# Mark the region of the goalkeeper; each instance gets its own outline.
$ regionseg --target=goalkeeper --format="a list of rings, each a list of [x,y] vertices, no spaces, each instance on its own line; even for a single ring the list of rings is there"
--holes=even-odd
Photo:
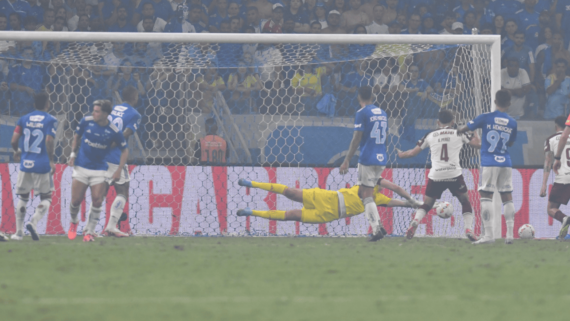
[[[298,202],[303,203],[303,208],[285,211],[279,210],[260,211],[247,208],[238,210],[237,216],[256,216],[274,220],[289,221],[298,221],[306,223],[325,223],[346,217],[354,216],[364,212],[364,206],[358,194],[360,186],[356,185],[351,188],[344,188],[337,191],[326,190],[318,188],[306,189],[302,189],[290,188],[282,184],[270,183],[263,183],[241,179],[237,182],[241,186],[253,188],[258,188],[275,193],[283,195],[289,199]],[[410,195],[402,188],[385,179],[380,178],[374,190],[374,198],[376,205],[387,207],[412,207],[410,201],[394,200],[377,191],[380,187],[390,189],[405,198],[410,199]],[[386,234],[386,230],[382,230],[383,234]]]

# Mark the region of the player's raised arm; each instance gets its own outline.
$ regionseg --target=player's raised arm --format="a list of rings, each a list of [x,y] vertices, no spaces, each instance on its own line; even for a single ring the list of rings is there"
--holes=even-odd
[[[399,150],[398,151],[398,157],[403,159],[408,158],[414,157],[418,155],[422,150],[423,149],[419,146],[415,146],[414,148],[404,152]]]
[[[481,140],[477,133],[478,132],[473,132],[473,135],[470,141],[469,140],[469,145],[475,148],[480,149],[481,147]]]
[[[348,171],[349,163],[350,161],[354,155],[359,145],[362,138],[362,131],[356,131],[353,133],[353,137],[351,141],[347,155],[346,154],[345,159],[341,165],[339,171],[342,174],[346,174]]]
[[[416,208],[418,207],[422,204],[413,198],[411,196],[408,192],[401,187],[397,185],[386,179],[381,178],[378,185],[379,187],[388,189],[394,192],[400,196],[407,200],[406,204],[409,204],[409,207],[413,207]],[[398,206],[400,205],[396,205],[394,206]]]

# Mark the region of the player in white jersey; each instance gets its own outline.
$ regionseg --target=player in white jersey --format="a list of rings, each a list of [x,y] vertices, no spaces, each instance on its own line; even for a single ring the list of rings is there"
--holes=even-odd
[[[417,156],[421,151],[429,147],[431,154],[431,159],[432,167],[428,175],[428,181],[425,192],[424,199],[424,204],[417,209],[415,216],[405,236],[409,239],[413,238],[417,228],[424,217],[429,212],[445,190],[449,189],[453,196],[457,197],[461,204],[464,220],[465,234],[470,241],[477,241],[477,238],[473,232],[473,214],[472,207],[469,200],[468,191],[462,173],[462,169],[460,165],[460,152],[464,144],[479,148],[481,143],[479,138],[476,134],[472,135],[468,134],[458,135],[456,129],[454,129],[455,121],[454,122],[455,115],[449,110],[441,110],[438,116],[438,129],[431,132],[424,136],[417,144],[416,148],[403,152],[399,150],[398,155],[401,158],[408,158]]]
[[[124,207],[128,199],[129,191],[130,176],[127,165],[122,168],[119,180],[115,181],[111,180],[114,174],[117,170],[120,162],[121,151],[117,146],[110,151],[105,160],[108,165],[106,176],[108,185],[107,189],[111,186],[115,187],[116,196],[111,206],[111,211],[108,223],[105,229],[104,233],[110,236],[123,237],[129,236],[117,227],[119,220],[122,216]],[[121,92],[123,103],[114,107],[108,119],[122,132],[126,140],[135,133],[140,124],[141,116],[132,106],[137,105],[139,93],[137,89],[132,86],[128,86]]]
[[[559,233],[559,239],[570,239],[568,233],[568,229],[570,225],[570,219],[559,209],[561,204],[567,205],[570,200],[570,141],[566,141],[566,150],[561,154],[561,166],[556,175],[548,200],[547,211],[548,215],[562,223],[562,226]],[[565,126],[566,118],[563,116],[558,116],[555,120],[555,134],[547,138],[545,142],[545,157],[542,186],[540,193],[541,198],[547,196],[547,183],[553,162],[553,153],[557,150],[561,136]]]
[[[35,194],[40,196],[41,201],[30,221],[26,224],[26,228],[30,233],[33,240],[38,241],[39,236],[36,230],[36,225],[48,211],[51,204],[52,193],[54,189],[53,180],[53,173],[55,169],[53,157],[55,146],[55,136],[57,129],[57,119],[48,113],[50,107],[49,96],[46,92],[40,92],[34,96],[35,111],[21,117],[18,121],[12,137],[11,144],[14,151],[14,160],[21,162],[16,187],[16,193],[19,199],[15,209],[16,219],[16,233],[12,236],[12,240],[21,240],[23,236],[23,224],[26,212],[26,206],[29,200],[30,193],[33,189]]]

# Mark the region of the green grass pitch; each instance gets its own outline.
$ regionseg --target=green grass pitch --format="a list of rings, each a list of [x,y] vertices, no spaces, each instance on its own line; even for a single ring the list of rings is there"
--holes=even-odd
[[[371,244],[360,238],[163,238],[138,236],[125,239],[104,238],[85,245],[79,238],[72,242],[63,237],[45,237],[34,243],[28,236],[24,241],[0,243],[0,315],[3,320],[263,320],[558,320],[567,320],[570,288],[566,282],[570,265],[569,244],[550,240],[515,241],[514,245],[506,245],[500,240],[493,245],[473,246],[465,240],[449,239],[416,239],[390,238]]]

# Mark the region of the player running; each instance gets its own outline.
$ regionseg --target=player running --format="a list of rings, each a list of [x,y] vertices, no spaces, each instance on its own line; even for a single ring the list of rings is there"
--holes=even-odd
[[[33,188],[35,194],[40,196],[40,203],[37,207],[30,221],[26,224],[26,228],[30,233],[33,240],[38,241],[39,236],[36,230],[37,224],[48,211],[51,204],[52,192],[54,191],[53,176],[55,169],[54,161],[55,139],[57,128],[57,119],[48,113],[50,107],[49,96],[45,91],[34,95],[34,103],[36,110],[20,118],[17,123],[11,140],[11,144],[14,151],[14,160],[21,162],[16,187],[16,193],[19,198],[16,208],[16,232],[10,239],[15,240],[22,240],[24,220],[26,213],[26,206],[29,200],[30,192]]]
[[[506,113],[511,103],[511,93],[506,90],[498,90],[495,96],[496,111],[482,114],[457,131],[458,135],[481,128],[482,130],[481,164],[479,192],[481,197],[481,211],[484,229],[484,237],[472,244],[479,244],[494,243],[493,228],[493,220],[494,216],[492,198],[495,189],[500,193],[503,204],[507,230],[505,244],[512,244],[514,224],[515,209],[512,199],[512,165],[510,155],[507,148],[513,145],[517,136],[517,121]]]
[[[473,242],[478,240],[473,231],[473,212],[469,199],[459,160],[460,152],[464,144],[468,144],[479,149],[481,144],[479,136],[467,134],[457,135],[457,130],[453,128],[455,124],[454,115],[450,110],[441,110],[438,116],[438,129],[431,132],[424,136],[417,144],[416,148],[403,152],[398,150],[398,157],[403,158],[408,158],[417,156],[421,151],[429,147],[431,154],[431,159],[432,167],[429,173],[424,198],[424,204],[417,210],[414,218],[411,223],[406,235],[407,239],[412,239],[421,221],[424,217],[433,207],[437,199],[441,198],[442,193],[448,189],[461,202],[465,228],[465,234],[468,239]]]
[[[106,174],[106,179],[108,184],[107,189],[112,185],[115,187],[116,197],[111,206],[111,211],[109,220],[104,232],[108,235],[119,237],[125,237],[129,235],[117,229],[117,224],[123,212],[124,207],[128,199],[130,176],[126,163],[121,169],[119,166],[121,158],[121,150],[117,145],[109,151],[105,160],[108,166]],[[141,121],[141,115],[132,106],[138,102],[138,90],[132,86],[127,86],[122,92],[123,103],[114,107],[109,117],[109,121],[122,132],[125,140],[135,133]],[[112,180],[113,175],[120,168],[120,177],[117,181]]]
[[[386,146],[385,143],[387,137],[388,123],[388,116],[383,110],[372,104],[372,88],[368,86],[359,87],[358,96],[358,100],[361,106],[357,112],[355,118],[355,131],[347,154],[344,161],[338,170],[342,175],[348,172],[349,163],[360,145],[360,152],[358,166],[358,180],[357,185],[359,185],[358,195],[362,200],[364,207],[366,216],[370,223],[373,232],[369,241],[376,241],[383,238],[382,227],[377,207],[374,200],[374,188],[387,164]],[[417,205],[416,201],[410,197],[406,199],[413,205]]]
[[[76,238],[78,222],[78,213],[88,187],[91,188],[92,202],[89,214],[89,219],[84,234],[83,242],[89,242],[94,241],[94,231],[99,219],[102,210],[101,206],[107,189],[106,176],[108,164],[104,161],[115,144],[121,151],[119,165],[110,180],[117,181],[121,178],[121,173],[126,163],[128,156],[127,144],[122,133],[108,118],[112,110],[110,100],[96,100],[94,104],[92,115],[83,118],[77,128],[72,145],[72,152],[69,157],[69,166],[73,167],[72,180],[72,198],[70,206],[71,221],[68,238],[72,240]]]
[[[357,184],[351,188],[344,188],[337,191],[326,190],[318,188],[306,189],[299,189],[287,187],[286,185],[274,183],[264,183],[240,179],[237,185],[253,188],[257,188],[283,195],[289,199],[303,204],[303,208],[285,211],[281,210],[260,211],[247,208],[238,210],[237,216],[255,216],[273,220],[290,221],[297,221],[305,223],[313,223],[317,224],[330,222],[335,220],[360,214],[365,210],[359,195],[360,188]],[[406,196],[411,197],[407,192],[400,187],[384,179],[378,179],[378,185],[373,188],[375,206],[398,207],[413,207],[413,202],[392,199],[378,192],[378,187],[387,188],[401,194],[402,198]],[[381,226],[382,237],[387,234],[386,230]]]
[[[568,232],[570,224],[570,219],[559,209],[561,204],[567,204],[570,200],[570,168],[569,164],[570,160],[570,142],[566,141],[566,147],[565,152],[561,153],[560,166],[556,173],[554,183],[550,192],[547,208],[548,215],[561,222],[562,226],[559,232],[559,240],[570,240],[570,236]],[[554,152],[558,150],[559,142],[567,123],[565,116],[558,116],[555,120],[555,129],[556,133],[548,138],[545,143],[545,157],[542,186],[540,193],[540,197],[545,197],[547,193],[547,181],[550,174]]]

